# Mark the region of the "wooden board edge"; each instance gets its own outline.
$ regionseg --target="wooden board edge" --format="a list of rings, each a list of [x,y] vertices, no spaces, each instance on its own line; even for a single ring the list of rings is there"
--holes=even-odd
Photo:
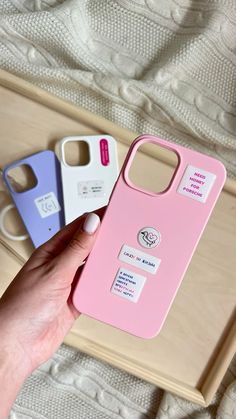
[[[62,99],[18,77],[1,69],[0,70],[0,85],[43,105],[75,120],[79,120],[92,127],[101,130],[101,134],[105,132],[109,134],[114,133],[120,138],[124,144],[129,144],[136,138],[138,134],[127,129],[119,126],[103,117],[89,111],[84,108]]]
[[[0,69],[0,85],[44,105],[75,120],[80,120],[92,127],[97,128],[103,132],[110,134],[120,139],[123,144],[130,145],[134,139],[138,136],[138,134],[127,129],[119,126],[103,117],[89,111],[79,106],[75,105],[56,96],[4,70]],[[175,166],[175,158],[173,157],[163,148],[154,153],[152,149],[147,144],[143,152],[148,155],[156,158],[171,166]],[[236,195],[236,182],[234,179],[227,177],[224,187],[224,190],[232,194]]]
[[[16,261],[18,262],[21,267],[26,263],[26,260],[19,254],[15,251],[15,249],[6,242],[0,237],[0,246],[4,248],[4,250],[12,256],[13,256]]]
[[[236,352],[236,310],[235,310],[232,317],[224,342],[221,346],[217,355],[211,367],[208,371],[205,379],[200,388],[201,393],[202,393],[206,403],[206,405],[209,405],[227,370],[233,357]]]
[[[103,346],[94,343],[88,339],[81,336],[72,330],[71,330],[64,339],[64,343],[102,361],[106,362],[139,378],[158,386],[163,389],[204,407],[206,407],[206,402],[201,391],[194,387],[188,386],[169,377],[162,374],[154,373],[146,368],[146,366],[138,365],[128,358],[120,357],[120,355],[113,351],[112,352]]]

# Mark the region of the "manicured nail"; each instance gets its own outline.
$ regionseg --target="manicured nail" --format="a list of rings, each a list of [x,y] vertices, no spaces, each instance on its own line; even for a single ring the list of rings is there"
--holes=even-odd
[[[98,215],[94,213],[89,213],[91,214],[88,214],[85,220],[83,225],[83,229],[86,233],[91,234],[95,233],[99,225],[100,221],[100,219]]]

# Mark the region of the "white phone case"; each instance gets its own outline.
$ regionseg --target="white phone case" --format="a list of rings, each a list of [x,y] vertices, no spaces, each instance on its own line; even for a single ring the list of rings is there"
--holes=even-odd
[[[64,137],[59,144],[60,150],[61,170],[65,217],[66,225],[86,212],[90,212],[107,205],[109,198],[118,175],[117,147],[114,138],[108,135],[96,135],[92,136],[76,136]],[[68,165],[65,158],[65,144],[74,141],[83,141],[88,144],[90,159],[87,165],[74,166]]]

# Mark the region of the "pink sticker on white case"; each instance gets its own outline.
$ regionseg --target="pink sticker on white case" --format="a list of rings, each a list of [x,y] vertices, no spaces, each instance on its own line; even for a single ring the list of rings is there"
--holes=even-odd
[[[101,139],[100,142],[100,152],[101,162],[103,166],[105,166],[109,165],[110,161],[109,156],[109,152],[108,143],[107,139]]]

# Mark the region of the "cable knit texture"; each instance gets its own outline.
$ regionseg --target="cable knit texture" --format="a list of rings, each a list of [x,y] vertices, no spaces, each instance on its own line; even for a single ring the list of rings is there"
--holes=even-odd
[[[5,69],[58,96],[86,108],[138,133],[149,132],[222,159],[232,177],[236,177],[236,143],[234,138],[236,127],[236,0],[80,0],[0,0],[0,66]],[[236,417],[235,381],[236,371],[236,362],[233,361],[221,386],[210,407],[203,409],[168,393],[164,393],[153,386],[63,345],[51,360],[34,373],[26,382],[11,412],[11,419],[36,418],[70,419],[74,418],[87,419],[120,418],[124,419],[157,418],[174,419],[192,417],[196,419],[228,419]]]

